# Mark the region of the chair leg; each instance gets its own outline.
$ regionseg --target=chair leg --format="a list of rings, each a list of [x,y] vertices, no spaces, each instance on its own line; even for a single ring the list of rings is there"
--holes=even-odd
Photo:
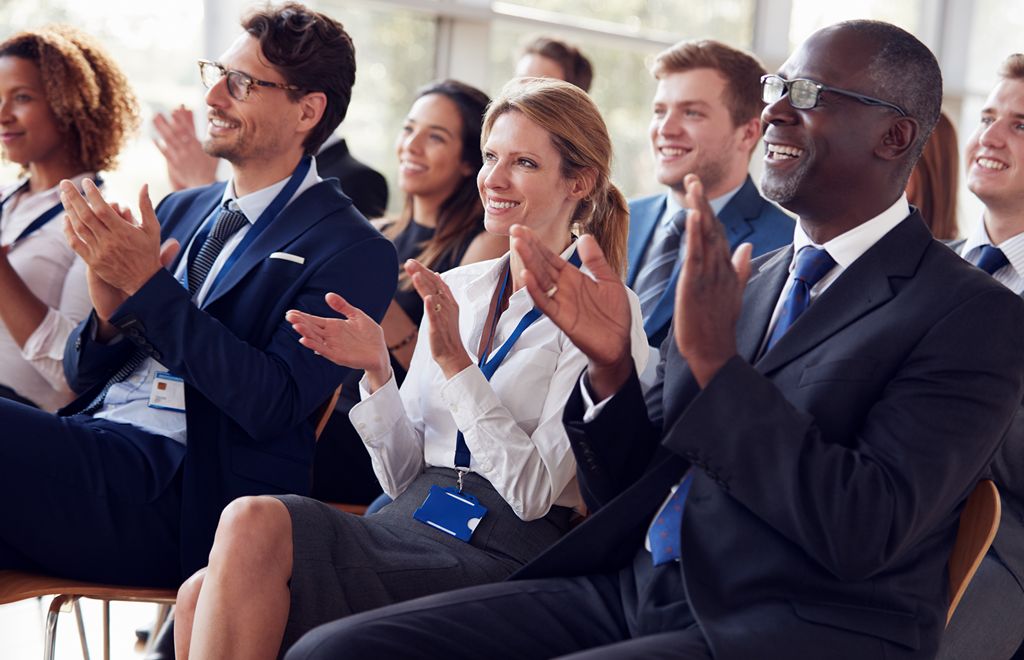
[[[153,647],[159,634],[172,611],[172,605],[164,603],[160,603],[157,607],[157,612],[151,633],[144,647],[144,653],[148,653]]]
[[[83,660],[90,660],[90,656],[88,646],[83,616],[81,610],[79,598],[73,598],[72,605],[76,618],[79,634],[80,643],[82,648],[82,652]]]
[[[59,616],[62,610],[78,599],[74,596],[62,595],[57,595],[51,602],[48,610],[44,634],[44,645],[43,654],[44,660],[54,660],[55,656],[56,633]]]
[[[102,600],[102,607],[103,641],[103,656],[104,660],[110,660],[110,601],[106,600]]]

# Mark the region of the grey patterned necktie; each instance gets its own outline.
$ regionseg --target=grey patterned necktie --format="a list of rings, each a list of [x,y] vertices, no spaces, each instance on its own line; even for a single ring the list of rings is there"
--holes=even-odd
[[[686,217],[686,209],[675,214],[670,221],[667,233],[659,244],[652,246],[648,260],[638,276],[633,287],[640,301],[642,316],[645,322],[649,319],[667,286],[680,252],[681,241]]]
[[[200,248],[196,256],[188,266],[188,286],[190,295],[194,297],[206,280],[213,265],[228,240],[247,223],[246,216],[239,211],[233,211],[228,208],[229,201],[225,201],[213,228]],[[100,392],[87,407],[82,410],[82,414],[91,414],[101,408],[109,391],[112,386],[125,380],[133,374],[145,361],[147,354],[139,349],[135,349],[127,360],[108,380]]]

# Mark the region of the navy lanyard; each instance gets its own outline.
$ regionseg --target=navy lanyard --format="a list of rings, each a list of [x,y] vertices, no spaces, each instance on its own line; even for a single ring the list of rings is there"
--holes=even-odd
[[[33,234],[64,210],[63,204],[59,202],[55,205],[47,210],[26,227],[10,245],[13,245]],[[30,181],[26,180],[22,185],[0,202],[0,209],[2,209],[10,200],[29,186]],[[103,183],[102,179],[97,176],[95,180],[97,187],[101,187]]]
[[[305,156],[297,166],[286,185],[275,197],[244,236],[241,241],[230,254],[207,291],[208,299],[218,285],[245,251],[274,220],[289,202],[309,171],[312,162],[310,156]],[[218,205],[204,223],[203,227],[193,240],[188,259],[189,265],[195,257],[212,230],[213,226],[220,214],[222,206]],[[185,266],[181,284],[188,290],[188,265]]]
[[[495,335],[497,323],[501,312],[501,306],[510,278],[510,263],[506,268],[502,285],[495,306],[495,311],[490,330],[488,342],[478,361],[478,365],[487,380],[490,380],[513,346],[527,328],[542,316],[542,312],[535,306],[524,315],[512,333],[489,361],[487,357]],[[463,433],[459,431],[456,438],[455,467],[468,469],[470,465],[471,453],[465,441]],[[575,250],[567,262],[579,269],[582,261]]]

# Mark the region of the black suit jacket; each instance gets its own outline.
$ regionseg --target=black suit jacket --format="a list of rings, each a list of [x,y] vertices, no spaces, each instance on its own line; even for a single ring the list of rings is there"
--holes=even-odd
[[[769,351],[755,358],[788,273],[791,246],[757,260],[747,288],[737,334],[739,353],[701,391],[670,338],[663,346],[662,375],[645,405],[635,378],[609,402],[595,421],[584,425],[578,389],[566,410],[566,425],[578,462],[581,488],[596,513],[520,573],[518,577],[598,573],[624,566],[640,548],[651,517],[691,464],[695,468],[682,525],[680,566],[689,601],[717,660],[764,658],[934,658],[948,605],[946,566],[964,500],[994,454],[1024,391],[1024,302],[933,240],[916,212],[881,239],[837,279]]]
[[[344,139],[326,148],[316,155],[318,174],[323,178],[337,178],[345,194],[352,199],[353,205],[367,218],[378,218],[384,215],[388,201],[388,188],[386,179],[383,175],[355,158],[351,154]]]

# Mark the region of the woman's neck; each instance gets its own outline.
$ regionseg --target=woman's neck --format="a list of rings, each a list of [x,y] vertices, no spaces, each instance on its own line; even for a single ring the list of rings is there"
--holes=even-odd
[[[417,224],[427,227],[433,228],[437,227],[440,208],[442,201],[438,201],[428,196],[412,196],[412,217]]]
[[[84,167],[79,164],[74,163],[69,159],[55,159],[54,161],[45,163],[37,162],[30,163],[28,167],[29,177],[29,193],[36,193],[54,188],[62,180],[71,178],[84,171]]]
[[[559,255],[569,246],[572,241],[572,234],[567,230],[548,237],[538,237],[541,241],[542,245],[555,254]],[[517,254],[514,250],[510,252],[510,264],[512,284],[512,290],[516,291],[525,286],[525,281],[522,276],[524,265]]]

